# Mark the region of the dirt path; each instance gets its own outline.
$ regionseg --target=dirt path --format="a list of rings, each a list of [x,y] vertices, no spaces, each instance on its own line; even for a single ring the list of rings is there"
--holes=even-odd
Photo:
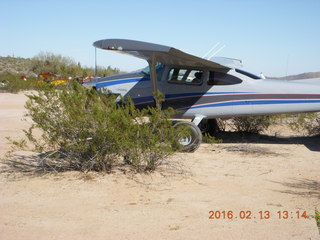
[[[121,170],[109,175],[91,174],[87,177],[75,172],[47,175],[40,177],[15,177],[0,174],[0,239],[8,240],[31,239],[244,239],[320,239],[315,219],[302,217],[305,211],[308,216],[314,214],[315,207],[320,208],[320,151],[318,138],[294,138],[280,139],[271,137],[261,140],[253,140],[253,143],[244,143],[232,138],[223,144],[213,145],[203,144],[194,154],[179,153],[170,159],[170,165],[164,167],[155,173],[148,175],[131,175]],[[6,143],[6,136],[22,136],[20,130],[28,124],[20,121],[24,111],[23,106],[26,97],[22,95],[0,93],[0,152],[2,156],[10,148]],[[220,213],[220,218],[209,219],[210,215],[218,218]],[[286,214],[288,210],[288,220]]]

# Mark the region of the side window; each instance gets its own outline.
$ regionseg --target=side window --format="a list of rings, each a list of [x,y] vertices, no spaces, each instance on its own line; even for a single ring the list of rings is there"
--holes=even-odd
[[[179,69],[171,69],[169,73],[169,77],[168,80],[169,82],[178,83],[183,83],[182,80],[185,74],[185,71],[187,70]]]
[[[242,82],[242,80],[236,77],[225,73],[219,72],[215,72],[211,71],[209,74],[209,78],[207,82],[208,85],[229,85],[238,84]]]
[[[188,69],[172,68],[169,72],[168,78],[168,82],[171,83],[179,84],[196,85],[201,85],[203,82],[203,71],[197,70]]]

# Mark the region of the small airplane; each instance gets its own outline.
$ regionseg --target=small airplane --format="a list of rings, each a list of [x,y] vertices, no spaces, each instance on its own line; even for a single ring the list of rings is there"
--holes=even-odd
[[[219,58],[205,59],[186,53],[175,48],[146,42],[121,39],[107,39],[93,42],[94,47],[126,54],[143,59],[148,62],[148,66],[141,71],[104,77],[84,83],[85,87],[90,87],[102,92],[116,94],[125,97],[130,96],[137,107],[153,106],[155,102],[153,93],[159,90],[165,97],[163,107],[172,107],[180,112],[174,118],[189,119],[193,121],[183,121],[179,124],[185,124],[190,130],[190,136],[179,140],[185,151],[195,151],[201,143],[202,133],[207,132],[213,134],[217,128],[215,118],[228,118],[238,116],[259,115],[285,113],[314,112],[320,111],[320,79],[294,80],[295,81],[266,79],[239,69],[242,64],[240,60],[227,58]]]
[[[37,75],[39,80],[34,83],[34,85],[45,82],[48,83],[53,84],[51,85],[57,86],[63,84],[65,84],[69,81],[66,78],[59,75],[55,74],[51,72],[44,72]]]

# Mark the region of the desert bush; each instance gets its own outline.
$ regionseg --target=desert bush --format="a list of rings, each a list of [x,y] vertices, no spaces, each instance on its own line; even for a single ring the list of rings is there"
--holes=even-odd
[[[31,60],[31,71],[37,74],[44,72],[50,72],[67,77],[71,76],[72,77],[81,76],[85,77],[89,75],[94,75],[94,69],[92,68],[82,67],[80,63],[76,63],[76,61],[69,57],[63,56],[58,54],[54,54],[49,52],[41,52],[35,56]],[[119,69],[113,68],[109,66],[107,68],[98,66],[97,71],[100,76],[106,76],[115,74],[119,73]]]
[[[314,135],[319,135],[320,133],[320,117],[318,117],[315,121],[315,123],[311,126],[310,126],[308,130],[309,132],[309,134]]]
[[[232,118],[232,119],[231,123],[234,129],[239,132],[254,133],[258,133],[262,131],[267,129],[275,120],[275,116],[267,115],[263,115],[265,116],[252,116],[238,117]]]
[[[175,151],[176,134],[171,122],[167,118],[173,113],[173,109],[162,110],[160,101],[155,107],[141,110],[137,109],[130,99],[123,99],[121,104],[115,104],[115,96],[100,94],[94,90],[88,91],[75,81],[69,85],[57,90],[52,85],[43,85],[36,94],[27,95],[29,99],[26,104],[27,114],[34,122],[30,128],[25,131],[27,138],[34,146],[36,151],[42,153],[46,152],[45,156],[47,160],[45,166],[50,166],[57,171],[71,170],[90,171],[109,171],[116,165],[122,163],[130,164],[136,171],[147,171],[154,170],[164,159]]]
[[[314,217],[316,221],[317,225],[319,229],[320,232],[320,212],[316,207],[315,212],[315,213]]]
[[[31,67],[32,71],[38,74],[44,72],[51,72],[56,74],[60,74],[66,76],[74,76],[81,75],[82,71],[81,66],[78,66],[75,61],[71,58],[63,56],[58,54],[54,54],[49,52],[41,52],[35,56],[31,59]]]
[[[290,117],[291,121],[288,121],[289,126],[294,130],[299,131],[307,131],[309,135],[315,135],[320,134],[320,115],[316,113],[302,113],[298,114],[292,115]]]
[[[222,143],[223,141],[222,139],[218,139],[214,136],[210,135],[209,133],[205,133],[202,138],[202,142],[205,143],[213,144],[218,143]]]
[[[35,80],[35,78],[29,78],[26,81],[20,78],[20,76],[12,74],[8,74],[4,73],[2,74],[0,74],[0,90],[2,90],[8,92],[16,93],[20,91],[21,90],[27,90],[32,88],[32,84]]]

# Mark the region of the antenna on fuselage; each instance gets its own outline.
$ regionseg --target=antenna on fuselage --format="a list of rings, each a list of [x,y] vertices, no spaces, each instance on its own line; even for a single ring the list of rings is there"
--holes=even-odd
[[[219,52],[223,49],[224,49],[226,45],[224,45],[222,46],[211,55],[208,59],[211,59],[213,57]]]
[[[216,43],[203,57],[205,59],[209,59],[213,57],[225,47],[225,45],[222,45],[221,47],[220,42]]]
[[[220,43],[219,42],[215,44],[202,58],[207,59],[209,59],[207,57]]]

